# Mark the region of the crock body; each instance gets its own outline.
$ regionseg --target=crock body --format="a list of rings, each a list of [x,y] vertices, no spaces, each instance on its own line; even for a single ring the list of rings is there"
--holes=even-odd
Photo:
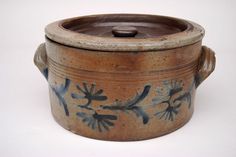
[[[48,78],[52,111],[54,117],[57,122],[65,128],[73,132],[81,135],[98,139],[123,141],[124,140],[137,140],[146,139],[159,136],[174,131],[186,123],[190,118],[193,112],[195,89],[195,78],[199,59],[201,52],[201,42],[183,47],[174,49],[160,51],[133,53],[92,51],[73,48],[69,47],[47,40],[46,45],[48,68]]]

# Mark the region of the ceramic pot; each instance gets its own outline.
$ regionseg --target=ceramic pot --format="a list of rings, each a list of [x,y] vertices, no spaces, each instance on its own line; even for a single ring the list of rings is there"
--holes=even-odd
[[[126,141],[147,139],[160,136],[174,131],[182,126],[189,121],[193,113],[194,105],[194,99],[196,88],[213,72],[215,65],[215,56],[213,51],[205,46],[202,46],[201,42],[204,35],[204,29],[196,23],[180,19],[170,17],[151,15],[127,14],[108,14],[106,15],[98,15],[79,17],[58,21],[50,24],[45,28],[46,36],[46,42],[40,45],[36,52],[34,59],[36,65],[46,78],[49,84],[51,106],[51,110],[54,118],[62,127],[74,133],[87,137],[104,140]]]

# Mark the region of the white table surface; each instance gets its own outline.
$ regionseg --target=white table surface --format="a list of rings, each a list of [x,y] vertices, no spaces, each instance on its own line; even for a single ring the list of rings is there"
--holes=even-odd
[[[126,156],[139,157],[143,156],[152,157],[150,156],[201,157],[223,157],[236,157],[236,41],[236,1],[232,0],[200,0],[196,1],[192,0],[128,0],[124,1],[112,0],[75,0],[71,1],[53,0],[49,1],[45,0],[18,0],[0,0],[0,83],[0,157],[83,157],[110,156],[114,157]],[[33,63],[33,58],[34,52],[38,45],[44,41],[44,29],[45,25],[56,20],[76,16],[101,13],[116,13],[121,12],[160,14],[188,19],[196,22],[200,24],[206,29],[206,34],[202,44],[207,45],[216,51],[217,63],[215,72],[198,88],[195,103],[195,112],[190,122],[182,128],[171,134],[150,140],[135,142],[109,142],[90,139],[79,136],[67,131],[58,125],[51,116],[50,109],[47,83]]]

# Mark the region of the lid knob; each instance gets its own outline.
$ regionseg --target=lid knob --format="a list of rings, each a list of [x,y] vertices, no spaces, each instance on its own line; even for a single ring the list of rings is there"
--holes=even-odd
[[[112,34],[116,37],[135,37],[135,36],[138,32],[136,28],[131,26],[116,26],[112,28]]]

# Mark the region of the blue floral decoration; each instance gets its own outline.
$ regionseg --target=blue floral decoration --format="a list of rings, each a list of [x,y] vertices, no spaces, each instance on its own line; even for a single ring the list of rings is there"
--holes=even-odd
[[[165,105],[165,109],[156,113],[155,115],[161,119],[163,119],[173,121],[175,117],[179,112],[180,108],[184,103],[185,102],[187,102],[189,109],[191,106],[191,90],[190,90],[186,92],[183,89],[184,84],[183,84],[182,80],[172,80],[168,81],[164,81],[162,86],[161,87],[157,87],[156,94],[157,92],[157,96],[152,100],[153,105],[158,105],[162,104]]]
[[[63,106],[66,116],[69,116],[69,111],[67,105],[67,103],[64,98],[65,95],[68,90],[70,83],[71,82],[69,78],[68,80],[66,77],[65,82],[66,83],[59,86],[51,86],[52,91],[54,92],[57,97],[59,101],[59,104]]]

